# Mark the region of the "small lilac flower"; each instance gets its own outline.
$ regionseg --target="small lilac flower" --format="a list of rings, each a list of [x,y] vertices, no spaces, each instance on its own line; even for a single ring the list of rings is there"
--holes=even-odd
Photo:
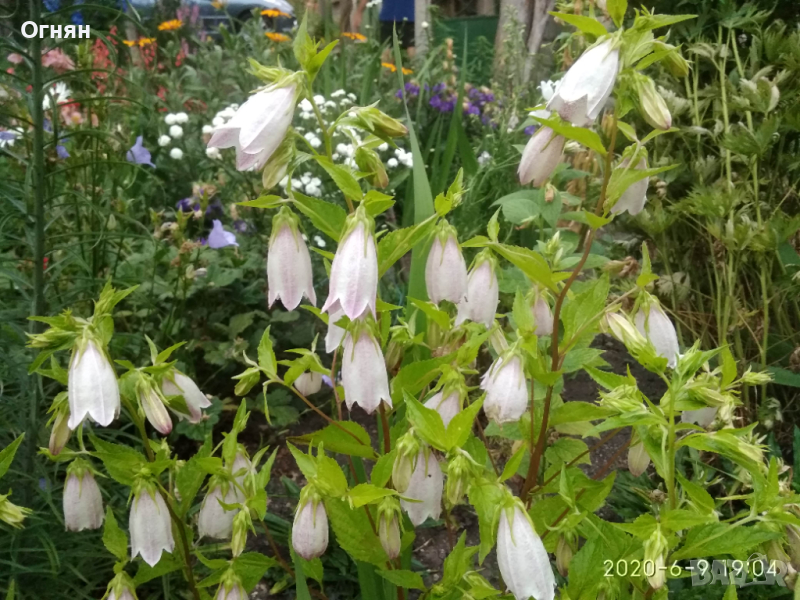
[[[151,161],[151,153],[143,145],[143,136],[138,136],[135,143],[126,154],[126,160],[135,164],[148,165],[155,168],[155,166]]]
[[[213,249],[217,249],[229,246],[238,246],[235,234],[224,230],[221,221],[215,219],[213,222],[213,228],[208,237],[208,246]]]
[[[53,12],[59,10],[61,5],[59,0],[44,0],[43,3],[45,9],[49,12]]]
[[[529,136],[533,135],[537,129],[537,125],[529,125],[524,129],[524,133]]]
[[[468,101],[466,109],[463,111],[467,114],[472,115],[479,115],[480,113],[480,109],[477,105],[473,104],[469,102]]]
[[[330,376],[326,375],[322,375],[322,382],[326,384],[327,386],[332,388],[334,387],[331,379]]]
[[[446,89],[446,84],[443,82],[442,82],[435,84],[431,91],[432,91],[433,94],[438,94],[442,92]]]
[[[247,223],[243,220],[240,219],[233,222],[233,228],[239,233],[246,233],[249,227]]]
[[[69,152],[67,150],[64,146],[60,144],[56,146],[56,152],[59,158],[63,160],[69,158],[70,156]]]
[[[43,121],[43,127],[44,131],[48,132],[52,132],[52,125],[50,120],[46,118]]]
[[[176,208],[177,208],[183,212],[192,212],[199,209],[199,203],[193,202],[194,198],[188,197],[178,201],[176,204]]]

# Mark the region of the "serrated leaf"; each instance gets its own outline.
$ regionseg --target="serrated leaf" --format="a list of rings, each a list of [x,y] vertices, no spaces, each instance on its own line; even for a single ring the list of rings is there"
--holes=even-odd
[[[420,437],[433,446],[441,450],[447,450],[447,434],[440,414],[435,410],[426,407],[410,394],[406,391],[405,398],[407,410],[407,417],[409,421],[415,428]]]
[[[615,24],[618,28],[621,27],[627,8],[628,4],[627,0],[608,0],[607,2],[606,9],[608,13],[612,18]]]
[[[294,204],[297,209],[309,218],[314,226],[337,242],[340,241],[340,237],[346,221],[347,213],[342,207],[327,201],[294,192],[293,197]]]
[[[763,543],[781,537],[781,533],[760,529],[755,526],[747,527],[721,523],[715,523],[691,529],[687,535],[682,548],[670,555],[670,561],[698,558],[728,554],[738,555],[743,554]]]
[[[24,433],[20,435],[10,444],[0,452],[0,478],[2,478],[8,471],[18,449],[25,436]]]
[[[321,430],[298,437],[289,438],[292,442],[317,446],[322,444],[326,450],[337,453],[352,456],[358,456],[375,460],[376,454],[372,447],[369,436],[362,426],[352,421],[339,421],[338,425],[330,424]],[[349,433],[341,430],[346,429]]]
[[[566,121],[561,120],[559,116],[554,116],[547,119],[536,117],[533,118],[543,125],[549,127],[557,134],[569,139],[577,142],[584,146],[593,150],[602,156],[606,156],[607,152],[599,135],[592,130],[581,127],[577,127]]]
[[[119,527],[114,514],[110,506],[106,506],[106,511],[103,534],[103,542],[107,550],[119,561],[123,562],[127,560],[128,550],[128,540],[126,535],[123,530]]]
[[[262,195],[256,199],[237,203],[236,205],[254,208],[267,209],[271,209],[276,208],[286,201],[278,195]]]
[[[258,347],[258,359],[259,365],[271,378],[277,374],[277,363],[270,334],[270,327],[267,327],[263,334]]]
[[[447,449],[460,448],[464,446],[469,436],[478,413],[483,404],[484,397],[481,398],[465,408],[453,417],[446,430]]]
[[[334,164],[328,156],[316,155],[312,157],[331,177],[336,185],[346,197],[359,201],[361,201],[363,194],[362,190],[358,182],[349,169],[341,165]]]
[[[378,575],[400,587],[408,589],[427,590],[421,577],[419,574],[409,570],[397,569],[399,570],[377,570]]]
[[[325,499],[325,506],[330,523],[339,544],[352,558],[383,567],[387,560],[386,554],[372,528],[364,508],[356,509],[351,509],[347,502],[334,499]]]
[[[598,21],[590,17],[580,15],[556,12],[550,12],[551,15],[575,27],[581,31],[595,38],[605,36],[608,32],[605,27]]]
[[[519,268],[529,279],[554,292],[558,293],[553,277],[553,274],[545,259],[538,252],[525,248],[497,243],[493,243],[489,246],[507,260]]]
[[[395,262],[407,253],[416,245],[426,239],[432,230],[436,222],[436,217],[431,217],[413,226],[393,231],[382,237],[378,244],[379,277],[383,276]]]
[[[382,498],[396,494],[396,491],[367,483],[363,483],[357,485],[351,489],[348,495],[354,507],[358,508]]]

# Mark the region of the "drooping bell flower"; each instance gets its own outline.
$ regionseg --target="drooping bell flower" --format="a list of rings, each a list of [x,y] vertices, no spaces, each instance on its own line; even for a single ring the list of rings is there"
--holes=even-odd
[[[462,374],[457,370],[451,370],[444,373],[439,383],[441,387],[438,392],[426,401],[424,405],[428,408],[435,410],[439,413],[446,428],[455,416],[461,411],[464,398],[467,396],[467,388]]]
[[[248,600],[248,595],[238,578],[234,577],[225,579],[221,583],[215,596],[215,600]]]
[[[629,446],[627,459],[628,461],[628,469],[633,476],[638,477],[647,470],[650,463],[650,457],[645,448],[643,443],[640,441]]]
[[[68,442],[71,435],[71,430],[68,425],[69,416],[70,416],[68,403],[66,399],[67,394],[62,392],[56,398],[51,409],[55,414],[51,417],[52,425],[48,448],[51,455],[56,456],[61,452]]]
[[[134,583],[126,573],[122,570],[109,584],[107,590],[107,600],[137,600]]]
[[[547,109],[558,112],[562,119],[569,120],[573,125],[585,126],[591,123],[600,113],[612,92],[619,69],[619,49],[614,47],[613,39],[607,39],[586,50],[570,68],[559,83],[553,96],[547,104]]]
[[[560,162],[566,139],[562,136],[556,134],[550,127],[542,126],[528,141],[523,152],[518,170],[519,182],[524,185],[531,183],[536,187],[542,187],[552,174]]]
[[[316,305],[316,296],[313,284],[313,275],[310,254],[299,230],[299,218],[285,205],[274,217],[267,258],[268,298],[270,308],[279,297],[287,311],[295,310],[305,294],[312,305]]]
[[[271,156],[278,148],[286,135],[294,114],[296,99],[296,87],[293,82],[282,87],[270,86],[252,95],[245,103],[241,105],[232,118],[215,130],[207,145],[211,148],[236,148],[236,167],[238,171],[260,170]]]
[[[331,266],[329,293],[322,310],[331,316],[341,312],[352,320],[361,316],[368,310],[375,316],[376,312],[378,272],[377,249],[374,238],[374,220],[369,216],[363,202],[355,212],[347,217],[345,230]]]
[[[417,501],[412,503],[401,498],[401,506],[407,513],[411,522],[416,526],[421,525],[428,518],[438,519],[442,509],[441,503],[443,491],[443,475],[438,460],[428,447],[419,452],[408,486],[402,496]]]
[[[351,324],[343,345],[341,373],[347,407],[350,411],[356,403],[369,414],[373,413],[383,400],[390,408],[392,403],[385,363],[380,344],[372,330],[371,324],[359,320]]]
[[[548,335],[552,335],[554,328],[554,316],[546,299],[542,294],[537,291],[534,296],[534,299],[531,308],[536,336]]]
[[[134,489],[134,498],[131,505],[129,520],[129,524],[131,543],[131,559],[140,555],[144,561],[153,568],[161,558],[162,552],[172,552],[174,548],[174,541],[170,516],[167,506],[161,494],[152,483],[140,479]]]
[[[321,389],[322,381],[322,375],[323,374],[311,371],[306,371],[299,376],[294,382],[294,386],[302,395],[307,396],[317,393]]]
[[[84,340],[73,352],[68,377],[68,398],[70,410],[68,425],[71,430],[76,429],[87,416],[100,426],[108,426],[120,413],[120,397],[117,379],[113,367],[102,350],[91,340]]]
[[[66,530],[77,532],[87,529],[97,529],[102,526],[104,515],[102,496],[92,473],[90,465],[82,459],[75,459],[67,469],[67,474],[63,494],[63,503],[64,519]]]
[[[530,518],[516,500],[511,506],[506,506],[501,510],[497,535],[497,556],[500,572],[507,587],[517,600],[529,600],[532,596],[538,600],[553,600],[555,591],[555,579],[547,552],[530,519]]]
[[[400,520],[401,514],[399,502],[393,497],[385,497],[378,506],[378,536],[382,546],[391,561],[399,556],[401,548],[401,541]]]
[[[310,486],[306,486],[301,494],[292,529],[292,545],[296,553],[307,560],[319,557],[326,551],[329,537],[327,516],[325,508],[319,496]]]
[[[642,351],[646,345],[647,341],[644,336],[630,321],[624,314],[612,313],[606,314],[606,327],[609,333],[620,342],[622,342],[631,353],[636,354]]]
[[[456,304],[463,302],[467,296],[467,268],[457,238],[457,231],[445,221],[442,220],[434,236],[433,242],[426,262],[425,278],[429,299],[436,305],[443,300],[447,300]]]
[[[638,215],[643,209],[647,199],[646,195],[649,184],[649,179],[645,177],[629,186],[623,193],[617,202],[611,208],[610,212],[614,214],[620,214],[626,211],[632,215]],[[647,163],[645,159],[641,158],[634,169],[643,170],[647,168]],[[629,168],[630,162],[630,158],[625,158],[616,169],[625,169]]]
[[[140,404],[148,421],[157,431],[163,435],[168,435],[172,430],[173,424],[160,393],[148,382],[139,380],[138,389],[138,396]]]
[[[420,450],[420,444],[412,428],[399,438],[396,445],[396,455],[392,470],[392,482],[395,489],[402,494],[406,492],[410,483],[411,479]]]
[[[207,537],[217,539],[230,539],[233,528],[233,520],[239,510],[234,509],[228,510],[219,502],[230,505],[242,502],[244,499],[241,493],[233,482],[212,477],[209,483],[208,491],[203,501],[198,518],[198,537]]]
[[[211,406],[211,402],[192,379],[179,371],[174,370],[162,380],[161,389],[165,396],[182,396],[185,403],[189,411],[188,416],[176,410],[181,419],[187,418],[190,423],[196,424],[200,422],[203,417],[202,409],[207,408]]]
[[[499,301],[499,287],[496,272],[497,267],[496,260],[487,248],[477,255],[467,278],[467,292],[465,300],[458,304],[458,311],[455,324],[459,325],[467,320],[482,324],[489,328],[493,325]]]
[[[718,407],[706,407],[700,409],[683,411],[681,415],[681,422],[688,423],[693,423],[699,425],[700,427],[707,428],[713,423],[717,416],[718,412]]]
[[[511,353],[499,356],[482,378],[481,387],[486,393],[483,409],[487,417],[499,424],[517,421],[527,409],[529,400],[528,381],[525,377],[522,359],[518,354]]]
[[[649,77],[641,73],[637,72],[634,80],[638,91],[640,111],[647,122],[655,128],[665,131],[670,129],[672,124],[672,117],[664,99],[657,91],[653,80]]]
[[[338,308],[337,310],[330,310],[328,317],[328,327],[325,339],[326,352],[329,353],[334,352],[340,345],[346,333],[346,329],[335,324],[345,316],[342,309]]]
[[[679,346],[675,327],[656,301],[652,301],[648,306],[639,309],[634,318],[634,322],[638,331],[651,342],[659,356],[668,359],[667,367],[675,368],[679,354]]]

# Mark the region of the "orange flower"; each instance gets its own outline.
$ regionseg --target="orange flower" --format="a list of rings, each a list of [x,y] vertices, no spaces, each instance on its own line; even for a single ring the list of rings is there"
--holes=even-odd
[[[285,34],[272,32],[266,32],[264,35],[274,42],[285,42],[290,40],[291,38]]]
[[[368,39],[363,34],[355,32],[342,32],[342,36],[357,42],[364,42]]]
[[[183,26],[183,22],[179,19],[175,19],[171,20],[165,21],[158,25],[158,31],[170,31],[179,29]]]
[[[139,38],[138,43],[139,47],[143,47],[152,44],[156,41],[155,38]]]
[[[396,66],[392,63],[382,62],[381,65],[385,68],[392,72],[396,72],[397,70]]]
[[[131,47],[132,47],[137,44],[137,41],[135,40],[123,40],[123,42],[126,46]]]
[[[402,72],[404,75],[408,75],[413,74],[413,70],[408,68],[404,68],[406,67],[402,68]]]
[[[290,15],[277,9],[265,9],[261,11],[261,16],[266,16],[271,18],[282,17],[290,17]]]

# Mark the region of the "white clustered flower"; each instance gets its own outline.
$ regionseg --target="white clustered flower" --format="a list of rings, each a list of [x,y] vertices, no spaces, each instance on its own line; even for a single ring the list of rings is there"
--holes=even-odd
[[[346,91],[343,89],[338,89],[330,94],[331,99],[332,98],[337,98],[346,96]]]
[[[401,163],[410,169],[413,165],[413,156],[411,152],[407,152],[401,148],[397,148],[395,151],[395,155],[400,163]]]
[[[311,132],[307,132],[304,137],[314,149],[321,147],[322,142],[320,139],[315,133]]]
[[[490,162],[492,158],[491,154],[487,151],[484,151],[478,156],[477,161],[479,165],[480,166],[484,166]]]
[[[205,134],[210,134],[214,131],[214,126],[210,125],[204,125],[202,128],[202,133]]]
[[[164,118],[164,122],[169,126],[173,125],[177,123],[177,117],[176,115],[172,113],[168,113]]]
[[[206,149],[206,156],[210,159],[214,160],[218,160],[222,157],[221,153],[219,149],[214,147],[211,147]]]
[[[325,248],[326,247],[326,243],[324,239],[320,236],[315,234],[314,238],[314,242],[317,246],[321,248]]]
[[[161,135],[158,139],[158,144],[160,147],[164,147],[170,144],[172,140],[172,138],[168,135]]]
[[[390,158],[387,162],[387,166],[392,169],[397,167],[399,165],[398,160],[394,158]]]
[[[175,122],[179,124],[183,124],[187,123],[189,119],[188,114],[184,112],[180,112],[175,115]]]
[[[180,139],[183,135],[183,130],[181,126],[176,124],[169,127],[169,136],[175,139]]]
[[[176,160],[181,160],[183,157],[183,151],[179,148],[172,148],[170,151],[170,157]]]

